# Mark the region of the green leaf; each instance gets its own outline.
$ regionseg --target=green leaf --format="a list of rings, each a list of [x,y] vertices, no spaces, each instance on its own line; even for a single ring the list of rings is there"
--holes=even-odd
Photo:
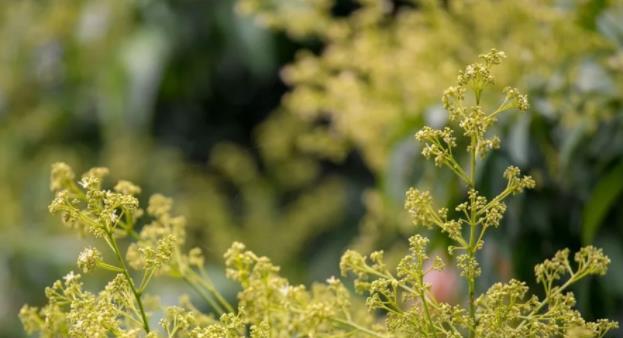
[[[606,0],[589,0],[578,6],[577,15],[577,20],[580,25],[586,29],[595,30],[596,28],[598,18],[608,7],[610,1]]]
[[[588,244],[592,242],[599,228],[608,212],[616,201],[618,196],[623,190],[623,162],[614,168],[598,182],[591,194],[583,212],[582,237],[583,243]]]

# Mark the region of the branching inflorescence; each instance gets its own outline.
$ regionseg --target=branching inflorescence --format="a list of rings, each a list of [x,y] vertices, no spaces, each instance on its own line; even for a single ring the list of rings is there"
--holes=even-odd
[[[600,337],[618,324],[603,320],[593,323],[585,322],[577,311],[573,309],[575,301],[572,293],[567,292],[568,286],[589,275],[604,275],[610,262],[601,250],[590,246],[581,249],[575,256],[576,268],[569,263],[567,249],[557,253],[554,258],[536,266],[536,280],[544,286],[545,296],[542,300],[528,294],[528,288],[525,283],[514,280],[496,284],[480,296],[476,296],[476,282],[482,272],[476,254],[483,248],[485,234],[489,229],[498,227],[506,210],[505,200],[509,197],[535,187],[535,181],[529,176],[522,175],[518,167],[509,166],[502,175],[507,182],[506,187],[496,196],[489,198],[478,193],[475,177],[479,159],[500,146],[499,138],[488,134],[499,113],[515,109],[524,111],[528,109],[527,97],[514,88],[506,88],[500,104],[490,112],[486,112],[482,104],[483,91],[493,84],[492,67],[501,63],[505,56],[503,52],[494,50],[481,56],[479,62],[468,66],[460,72],[456,84],[445,91],[442,100],[444,107],[449,113],[449,120],[457,125],[467,143],[468,165],[462,166],[456,156],[457,136],[452,128],[435,129],[425,126],[415,136],[423,145],[422,156],[434,160],[435,165],[448,168],[461,179],[466,188],[466,200],[455,207],[452,213],[446,208],[435,208],[431,192],[411,188],[406,194],[405,207],[415,225],[430,228],[437,227],[454,243],[448,248],[467,284],[467,308],[438,302],[429,291],[430,286],[424,282],[425,266],[443,270],[443,264],[438,257],[431,266],[423,264],[428,258],[425,248],[428,241],[417,234],[410,239],[410,254],[401,261],[394,276],[387,270],[379,259],[381,252],[369,256],[370,263],[358,253],[349,252],[341,259],[343,273],[352,272],[357,276],[358,289],[369,293],[368,304],[372,309],[382,309],[388,312],[387,326],[393,331],[405,336],[432,337],[553,337],[573,334]],[[554,284],[565,277],[562,285]]]
[[[465,201],[452,208],[436,207],[431,192],[412,188],[407,191],[405,206],[415,226],[440,229],[453,243],[448,249],[467,284],[466,305],[446,303],[435,298],[425,277],[428,272],[445,270],[447,263],[440,257],[429,258],[427,247],[430,240],[418,234],[409,238],[409,252],[394,269],[386,264],[381,250],[366,256],[349,249],[339,264],[343,275],[354,274],[356,291],[368,295],[363,307],[335,276],[310,288],[290,284],[268,258],[255,255],[240,243],[234,243],[225,254],[226,276],[242,285],[236,309],[218,292],[205,271],[203,257],[199,248],[184,252],[185,219],[171,214],[172,200],[161,195],[151,196],[146,211],[150,221],[137,232],[137,225],[143,216],[137,197],[141,189],[127,181],[118,182],[113,191],[102,189],[102,180],[108,171],[103,168],[90,169],[76,184],[73,171],[63,163],[53,165],[51,189],[57,194],[50,206],[50,212],[61,214],[64,223],[83,234],[93,235],[109,249],[111,260],[96,247],[87,247],[78,255],[77,266],[84,274],[99,269],[110,271],[113,277],[103,290],[96,294],[83,290],[81,276],[72,271],[45,291],[49,303],[42,308],[24,306],[20,313],[25,329],[49,337],[63,336],[78,337],[224,337],[528,337],[602,337],[619,324],[606,320],[588,323],[574,307],[575,298],[568,288],[584,277],[605,274],[610,261],[601,250],[591,246],[580,249],[571,263],[567,248],[535,267],[536,281],[544,287],[543,299],[530,294],[526,283],[515,280],[493,284],[484,294],[476,295],[478,277],[482,274],[477,254],[484,247],[486,231],[499,226],[506,210],[506,198],[535,187],[535,181],[515,167],[509,167],[501,174],[508,184],[497,196],[486,197],[477,190],[476,172],[479,160],[501,145],[499,138],[489,134],[500,113],[510,110],[527,111],[528,99],[515,88],[506,88],[497,107],[488,112],[481,99],[494,80],[491,69],[505,58],[504,52],[492,50],[460,72],[456,84],[445,91],[442,100],[451,121],[460,131],[459,136],[451,126],[440,129],[424,127],[415,136],[423,145],[422,154],[438,166],[450,169],[465,185]],[[176,306],[162,306],[145,292],[153,278],[164,274],[182,279],[203,298],[212,309],[212,315],[201,314],[186,297]],[[466,165],[457,154],[459,144],[466,144]],[[150,327],[155,313],[160,313],[160,329]],[[130,242],[125,251],[121,249],[120,241]]]

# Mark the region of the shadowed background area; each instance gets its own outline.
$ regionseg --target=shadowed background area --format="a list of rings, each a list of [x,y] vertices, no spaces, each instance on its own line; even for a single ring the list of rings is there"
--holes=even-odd
[[[492,47],[505,51],[509,58],[496,76],[501,84],[511,84],[528,94],[531,107],[527,113],[511,113],[500,118],[501,150],[487,158],[477,174],[483,192],[492,195],[501,189],[497,174],[512,162],[537,179],[537,189],[512,200],[502,226],[487,239],[492,243],[483,253],[482,290],[495,281],[517,277],[534,285],[533,266],[559,249],[596,243],[614,262],[605,278],[586,280],[575,287],[580,309],[588,319],[606,317],[623,321],[623,87],[623,2],[616,0],[514,1],[220,0],[202,1],[180,0],[25,0],[0,3],[0,338],[25,336],[16,315],[22,304],[41,305],[45,300],[43,289],[72,269],[83,243],[48,212],[50,164],[64,160],[80,172],[94,166],[110,167],[113,181],[126,178],[142,186],[145,198],[156,191],[175,198],[175,211],[188,217],[189,245],[203,248],[216,283],[233,300],[235,289],[224,277],[221,256],[233,241],[241,241],[258,254],[269,256],[295,284],[338,275],[338,258],[347,247],[367,252],[383,248],[390,262],[404,255],[407,237],[417,231],[403,212],[404,192],[411,186],[444,182],[433,191],[437,199],[455,204],[463,195],[456,179],[424,161],[413,135],[424,123],[437,127],[447,122],[439,97],[461,67]],[[455,274],[435,276],[446,299],[459,298],[461,285]],[[440,251],[447,245],[443,236],[431,231],[432,245]],[[166,284],[163,293],[180,291]]]

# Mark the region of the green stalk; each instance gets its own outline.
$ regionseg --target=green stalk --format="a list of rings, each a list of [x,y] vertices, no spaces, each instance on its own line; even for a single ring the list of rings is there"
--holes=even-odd
[[[110,232],[107,233],[108,240],[115,255],[122,267],[122,272],[126,279],[131,289],[139,308],[139,310],[143,324],[143,327],[146,333],[150,333],[150,329],[147,317],[145,313],[143,304],[141,298],[141,293],[137,291],[126,264],[121,254],[118,246],[116,241]]]
[[[181,278],[192,288],[220,315],[226,312],[234,313],[235,311],[231,304],[225,299],[215,287],[208,275],[202,267],[198,267],[203,274],[199,274],[191,268],[185,266],[180,259],[181,255],[178,249],[176,249],[175,258],[179,269],[177,277]],[[213,297],[217,299],[216,303]]]
[[[467,278],[468,287],[469,301],[469,314],[472,324],[469,329],[469,337],[471,338],[475,337],[476,318],[475,311],[475,291],[476,283],[475,278]],[[476,225],[470,222],[470,236],[468,252],[470,259],[473,259],[475,255],[475,246],[474,242],[476,230]]]
[[[234,308],[222,295],[214,285],[214,284],[207,273],[203,267],[199,267],[201,274],[198,273],[191,269],[191,272],[202,286],[207,289],[228,312],[234,312]]]
[[[474,301],[475,295],[475,280],[472,279],[468,280],[469,303],[469,313],[472,323],[472,324],[469,328],[469,337],[471,338],[475,337],[475,328],[476,324],[475,307]]]
[[[526,322],[526,319],[531,317],[540,311],[544,306],[548,304],[550,300],[552,295],[556,295],[563,292],[566,289],[577,281],[587,275],[580,275],[574,274],[560,287],[553,292],[548,294],[543,301],[540,302],[537,307],[532,310],[520,324],[516,327],[516,331],[517,330],[523,327]]]
[[[97,267],[110,271],[118,273],[123,273],[123,269],[120,268],[104,262],[98,262],[97,265]]]
[[[471,324],[469,328],[469,338],[475,338],[475,331],[477,324],[476,320],[475,297],[475,293],[476,283],[475,278],[471,277],[467,279],[468,286],[469,308],[469,315],[471,320]],[[474,259],[477,243],[475,243],[476,231],[477,231],[476,216],[475,212],[472,207],[470,214],[470,218],[469,222],[470,228],[469,246],[467,251],[470,259]],[[476,156],[476,149],[478,141],[476,136],[471,136],[470,163],[470,172],[471,184],[470,188],[475,188]],[[477,100],[479,105],[479,95],[477,95]],[[475,201],[471,200],[472,206]]]
[[[217,312],[219,316],[223,314],[225,312],[221,306],[211,297],[201,288],[192,280],[187,276],[184,274],[180,275],[184,281],[190,286]]]
[[[371,336],[381,338],[387,338],[387,336],[378,333],[359,325],[359,324],[353,322],[348,320],[346,320],[339,318],[330,317],[330,319],[336,322],[352,328]]]
[[[431,332],[435,338],[437,337],[436,332],[436,330],[431,318],[430,312],[428,306],[427,300],[425,296],[423,291],[422,290],[419,294],[423,305],[424,310]]]

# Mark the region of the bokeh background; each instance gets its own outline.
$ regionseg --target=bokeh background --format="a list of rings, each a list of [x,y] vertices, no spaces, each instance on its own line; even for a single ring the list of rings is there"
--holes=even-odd
[[[613,262],[607,276],[582,282],[575,288],[581,309],[588,319],[603,317],[623,321],[623,2],[618,0],[525,0],[521,1],[397,0],[24,0],[0,2],[0,337],[24,336],[16,314],[23,303],[42,305],[44,288],[73,268],[83,242],[47,213],[50,163],[63,160],[80,171],[96,165],[110,167],[113,179],[126,178],[143,186],[143,201],[150,193],[161,192],[175,198],[177,211],[188,217],[192,244],[202,247],[209,256],[209,268],[220,288],[232,298],[235,291],[223,277],[221,255],[234,239],[243,242],[258,254],[270,256],[294,282],[306,283],[337,275],[339,255],[348,247],[367,252],[383,248],[390,259],[404,253],[406,237],[415,232],[402,211],[404,191],[412,184],[432,188],[439,201],[456,202],[464,194],[455,178],[424,161],[412,136],[424,124],[443,126],[446,118],[439,101],[443,89],[453,83],[457,70],[491,48],[503,49],[509,57],[496,74],[499,86],[512,85],[528,93],[532,109],[527,113],[510,113],[501,118],[502,149],[488,158],[478,174],[480,187],[490,196],[500,189],[502,168],[514,163],[535,177],[538,188],[512,201],[502,227],[488,238],[488,247],[483,254],[482,289],[499,279],[520,278],[534,285],[533,265],[565,246],[574,249],[586,244],[602,246]],[[449,296],[460,302],[461,287],[452,273],[440,277]],[[441,252],[446,244],[441,235],[430,232],[435,247]]]

